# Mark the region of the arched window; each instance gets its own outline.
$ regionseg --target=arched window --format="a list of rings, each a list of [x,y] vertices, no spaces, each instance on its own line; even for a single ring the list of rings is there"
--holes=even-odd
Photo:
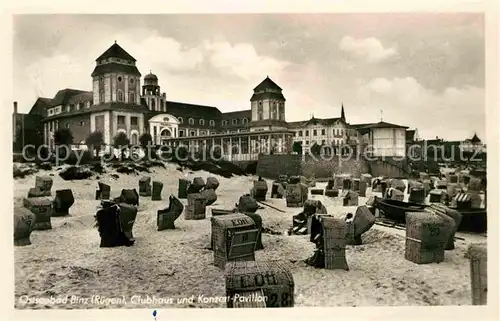
[[[179,124],[183,124],[183,118],[182,117],[178,117],[178,120]]]
[[[120,89],[117,93],[117,101],[119,102],[123,102],[124,98],[123,92]]]
[[[138,143],[138,138],[136,133],[132,133],[131,135],[131,139],[130,140],[132,145],[137,145]]]
[[[215,125],[215,121],[214,120],[210,120],[209,122],[210,126],[214,127]]]
[[[243,118],[242,120],[242,124],[247,124],[248,123],[248,119],[247,118]]]
[[[99,103],[104,103],[105,99],[104,77],[100,77],[99,80]]]
[[[227,120],[223,120],[222,123],[223,126],[227,126],[228,123]]]
[[[151,99],[151,110],[156,110],[156,103],[155,99]]]
[[[258,120],[263,120],[263,106],[261,101],[259,101],[258,104],[258,110],[257,112],[258,116]]]
[[[204,119],[200,119],[199,121],[199,125],[204,126],[205,122],[204,123]]]
[[[190,125],[194,125],[194,119],[193,118],[189,118],[189,120],[188,120]]]
[[[129,93],[129,103],[135,103],[135,93]]]

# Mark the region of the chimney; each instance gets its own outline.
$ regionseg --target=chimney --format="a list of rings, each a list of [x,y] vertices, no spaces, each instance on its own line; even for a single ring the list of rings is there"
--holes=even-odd
[[[17,101],[14,101],[13,104],[14,110],[14,114],[17,114],[18,112],[17,105]]]

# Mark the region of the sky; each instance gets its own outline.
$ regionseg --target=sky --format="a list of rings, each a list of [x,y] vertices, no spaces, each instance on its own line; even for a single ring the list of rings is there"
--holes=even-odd
[[[286,99],[286,121],[306,120],[313,116],[322,118],[339,117],[342,103],[348,120],[351,124],[384,121],[416,128],[423,139],[439,137],[451,140],[462,140],[476,134],[486,141],[485,75],[484,50],[485,42],[484,15],[476,13],[404,13],[332,14],[249,14],[75,15],[18,15],[14,17],[13,68],[14,99],[18,101],[19,111],[27,113],[38,97],[52,98],[58,90],[66,88],[92,90],[91,74],[95,65],[95,59],[116,41],[137,60],[137,65],[143,76],[151,71],[158,76],[160,85],[168,100],[215,106],[224,112],[249,109],[253,88],[268,76],[280,86]]]

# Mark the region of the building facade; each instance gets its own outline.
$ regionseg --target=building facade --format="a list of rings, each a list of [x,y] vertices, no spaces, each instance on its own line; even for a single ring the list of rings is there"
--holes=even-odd
[[[293,141],[297,142],[301,145],[303,153],[308,152],[313,145],[316,144],[323,146],[339,147],[348,144],[356,143],[350,138],[353,136],[351,130],[350,125],[346,122],[344,108],[342,104],[341,111],[341,117],[337,118],[328,118],[324,119],[313,117],[308,121],[291,122],[290,125],[295,134]]]
[[[401,154],[400,141],[401,132],[404,144],[406,127],[390,124],[388,130],[384,131],[381,124],[350,125],[346,120],[343,104],[340,117],[324,119],[314,118],[305,121],[293,122],[286,122],[286,100],[280,87],[268,77],[255,87],[249,103],[250,109],[224,113],[214,106],[195,105],[167,100],[167,96],[161,89],[158,77],[151,72],[143,77],[143,83],[141,87],[141,74],[136,66],[136,59],[115,43],[95,60],[95,67],[91,75],[92,91],[69,89],[62,89],[52,98],[39,98],[30,113],[38,115],[44,143],[50,147],[55,147],[54,134],[58,129],[67,128],[72,131],[74,145],[84,146],[87,137],[93,132],[100,131],[103,135],[105,145],[112,146],[114,137],[119,133],[124,133],[132,145],[138,145],[141,134],[150,133],[154,145],[183,146],[194,150],[219,146],[223,155],[232,160],[246,160],[255,159],[260,153],[287,153],[292,151],[292,144],[299,141],[305,153],[314,144],[333,146],[351,145],[358,146],[367,139],[376,145],[377,153],[385,155],[389,153]]]
[[[462,152],[471,153],[486,153],[486,144],[482,143],[482,142],[479,138],[475,132],[473,136],[471,139],[466,139],[460,143],[460,149]]]

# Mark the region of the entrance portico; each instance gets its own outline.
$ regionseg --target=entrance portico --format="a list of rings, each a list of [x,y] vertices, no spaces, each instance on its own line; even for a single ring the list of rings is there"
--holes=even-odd
[[[176,117],[172,115],[168,114],[160,114],[151,118],[149,121],[150,132],[155,145],[166,145],[168,140],[178,137],[178,127],[179,123]]]

